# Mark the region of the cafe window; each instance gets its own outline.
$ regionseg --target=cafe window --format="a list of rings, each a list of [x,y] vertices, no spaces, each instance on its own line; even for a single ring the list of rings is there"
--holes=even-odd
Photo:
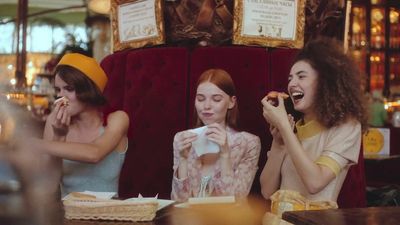
[[[13,36],[15,29],[15,25],[11,23],[8,24],[0,25],[0,54],[7,54],[15,52],[15,41],[13,41]]]
[[[27,51],[32,52],[43,52],[54,53],[58,54],[63,50],[66,44],[71,41],[70,38],[74,38],[73,42],[74,41],[77,45],[88,42],[86,31],[84,26],[80,26],[68,25],[62,29],[61,27],[53,28],[50,26],[45,25],[43,26],[33,26],[28,35],[27,44]]]
[[[38,25],[34,26],[29,26],[27,32],[27,52],[33,52],[48,53],[57,54],[61,52],[65,47],[67,43],[69,38],[73,37],[76,45],[83,45],[79,47],[85,48],[84,44],[88,42],[86,27],[83,25],[67,25],[64,27],[54,27],[47,25]],[[5,35],[1,35],[0,40],[0,54],[6,54],[15,53],[15,43],[14,36],[15,26],[12,22],[8,24],[2,25],[0,27],[0,33]]]

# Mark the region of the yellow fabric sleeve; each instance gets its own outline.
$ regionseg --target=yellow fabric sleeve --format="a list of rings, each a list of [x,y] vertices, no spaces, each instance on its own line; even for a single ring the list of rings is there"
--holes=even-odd
[[[315,162],[315,163],[320,165],[325,166],[332,170],[332,171],[337,177],[341,170],[341,169],[340,165],[333,159],[327,156],[320,156]]]

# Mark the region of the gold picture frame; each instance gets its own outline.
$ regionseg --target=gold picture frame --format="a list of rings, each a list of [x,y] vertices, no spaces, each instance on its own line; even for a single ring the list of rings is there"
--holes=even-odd
[[[112,34],[113,52],[129,48],[140,48],[140,47],[157,45],[165,43],[165,36],[162,0],[111,0],[111,20]]]
[[[234,8],[233,39],[233,44],[246,45],[256,45],[270,47],[299,48],[302,48],[304,44],[305,17],[305,8],[306,0],[269,0],[265,1],[255,0],[245,0],[243,1],[235,1]]]

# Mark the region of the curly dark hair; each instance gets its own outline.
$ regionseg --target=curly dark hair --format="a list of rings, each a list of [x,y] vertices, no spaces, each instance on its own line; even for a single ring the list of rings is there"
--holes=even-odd
[[[351,118],[358,120],[361,124],[363,132],[367,129],[368,125],[367,101],[363,90],[362,79],[362,74],[357,65],[350,56],[344,53],[343,44],[335,39],[324,37],[319,37],[309,41],[299,53],[295,59],[294,63],[300,61],[304,61],[310,64],[315,71],[319,74],[318,79],[318,85],[316,94],[315,105],[317,120],[325,126],[329,128],[340,124]]]

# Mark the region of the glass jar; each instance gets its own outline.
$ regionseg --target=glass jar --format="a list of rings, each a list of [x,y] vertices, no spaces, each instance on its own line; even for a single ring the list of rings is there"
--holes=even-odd
[[[392,120],[392,125],[395,127],[400,127],[400,111],[397,111],[393,113]]]

